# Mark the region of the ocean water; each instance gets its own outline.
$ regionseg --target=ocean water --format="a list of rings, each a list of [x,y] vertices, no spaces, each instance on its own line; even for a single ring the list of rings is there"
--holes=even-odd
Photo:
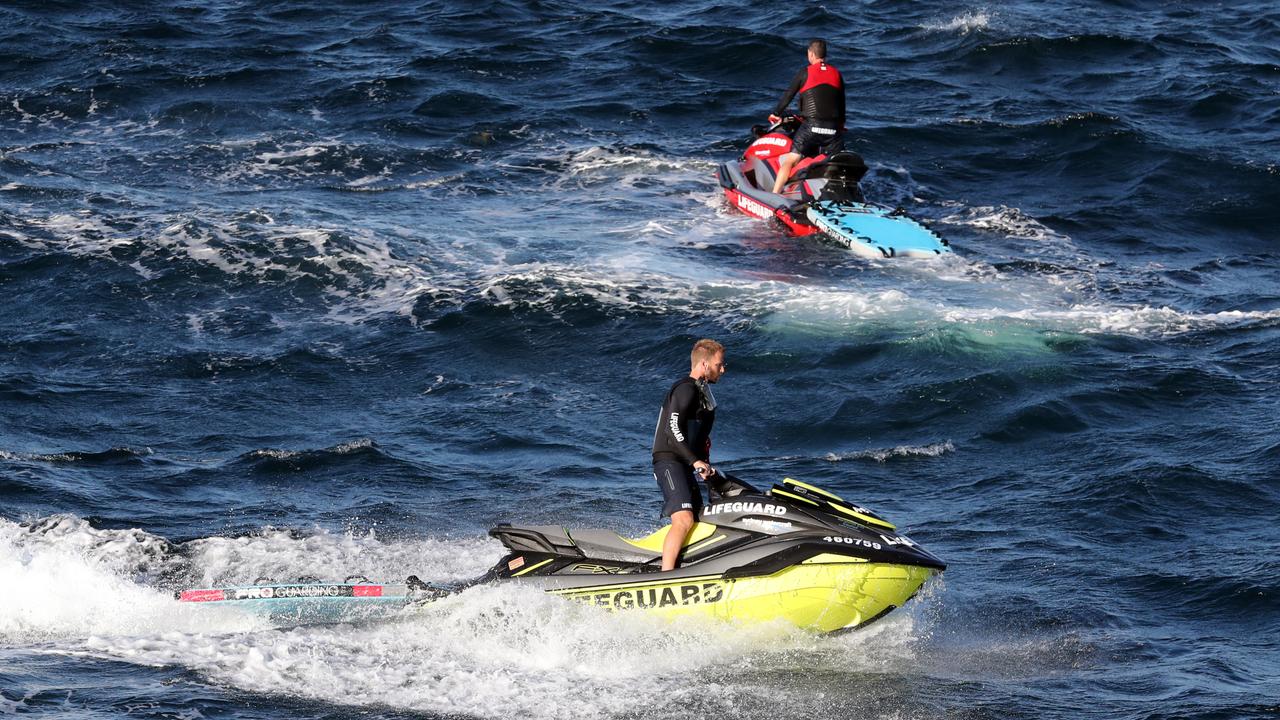
[[[17,1],[0,11],[0,713],[63,718],[668,718],[1259,718],[1280,716],[1280,245],[1280,13],[1272,3],[1045,2],[667,3],[538,1],[93,3]],[[770,626],[672,625],[634,614],[609,615],[514,586],[481,587],[389,622],[297,628],[175,604],[174,588],[297,576],[462,579],[484,571],[502,552],[485,531],[502,520],[648,531],[659,522],[647,451],[660,399],[704,335],[728,346],[713,460],[755,484],[800,477],[884,513],[950,566],[913,604],[864,631],[824,638]],[[822,241],[789,238],[726,207],[713,175],[775,102],[818,34],[849,81],[850,144],[868,159],[867,195],[927,219],[957,250],[942,262],[866,262]]]

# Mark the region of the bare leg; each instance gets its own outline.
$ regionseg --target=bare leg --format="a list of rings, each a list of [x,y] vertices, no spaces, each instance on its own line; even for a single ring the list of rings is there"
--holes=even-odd
[[[667,571],[675,568],[680,551],[689,532],[694,522],[694,513],[689,510],[681,510],[671,514],[671,526],[663,542],[662,563],[662,570]]]
[[[780,159],[780,165],[772,192],[776,194],[781,194],[784,186],[791,175],[791,171],[795,164],[800,160],[801,156],[796,153],[786,153]]]

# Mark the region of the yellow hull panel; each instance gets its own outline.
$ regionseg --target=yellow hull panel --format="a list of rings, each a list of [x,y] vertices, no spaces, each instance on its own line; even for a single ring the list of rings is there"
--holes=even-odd
[[[865,562],[806,564],[791,567],[769,576],[728,579],[713,576],[675,581],[644,582],[632,579],[609,586],[586,589],[562,589],[549,592],[614,609],[645,609],[667,616],[702,616],[724,621],[762,622],[784,620],[800,628],[823,633],[859,626],[906,602],[932,574],[933,570],[915,566]]]

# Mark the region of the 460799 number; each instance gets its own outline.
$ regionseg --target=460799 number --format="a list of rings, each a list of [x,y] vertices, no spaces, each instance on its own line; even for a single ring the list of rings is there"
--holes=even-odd
[[[880,543],[863,539],[837,536],[827,536],[822,539],[828,542],[847,544],[857,546],[866,547],[879,550],[883,547]]]

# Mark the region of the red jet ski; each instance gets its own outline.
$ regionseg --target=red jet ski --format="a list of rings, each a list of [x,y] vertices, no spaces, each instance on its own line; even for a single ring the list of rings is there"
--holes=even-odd
[[[917,221],[907,216],[904,210],[866,202],[859,185],[868,168],[860,155],[848,151],[802,159],[794,168],[781,194],[771,192],[779,170],[781,156],[791,151],[793,135],[803,119],[791,117],[767,128],[758,124],[751,129],[754,139],[737,162],[720,164],[716,173],[731,206],[759,219],[780,221],[793,235],[804,236],[821,233],[861,255],[868,258],[937,257],[952,252],[947,242]]]

